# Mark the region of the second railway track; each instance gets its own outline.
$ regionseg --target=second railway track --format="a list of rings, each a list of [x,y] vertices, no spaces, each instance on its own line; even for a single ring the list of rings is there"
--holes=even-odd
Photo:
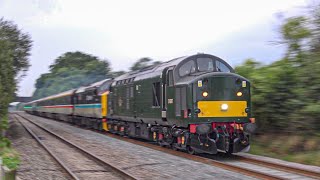
[[[52,155],[73,179],[124,179],[128,179],[132,180],[137,178],[114,166],[102,160],[98,157],[82,148],[69,141],[65,139],[61,136],[38,124],[29,119],[24,117],[17,114],[16,117],[17,119],[34,138]]]

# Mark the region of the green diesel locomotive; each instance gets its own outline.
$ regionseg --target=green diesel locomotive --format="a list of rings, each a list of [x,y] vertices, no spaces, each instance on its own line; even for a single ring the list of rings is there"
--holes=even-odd
[[[196,55],[180,57],[157,65],[144,68],[137,71],[129,72],[113,80],[108,97],[108,114],[107,118],[108,130],[114,133],[156,141],[162,146],[169,146],[174,149],[184,150],[190,153],[205,153],[214,154],[220,151],[228,153],[244,152],[250,150],[249,136],[255,129],[254,118],[251,117],[250,82],[246,79],[234,73],[233,68],[223,60],[215,56],[207,54],[196,54]]]

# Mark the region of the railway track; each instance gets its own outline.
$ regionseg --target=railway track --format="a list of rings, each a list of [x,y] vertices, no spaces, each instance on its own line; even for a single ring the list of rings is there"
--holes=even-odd
[[[101,179],[126,179],[133,180],[137,179],[137,178],[114,166],[104,161],[95,155],[78,146],[59,135],[23,116],[22,116],[17,113],[15,117],[37,142],[51,155],[72,178],[77,180],[84,179],[90,179],[94,178]]]
[[[173,149],[165,148],[161,147],[153,143],[146,142],[130,138],[128,138],[106,132],[94,131],[116,139],[117,139],[156,150],[195,161],[214,166],[222,168],[228,170],[236,172],[253,177],[261,179],[320,179],[320,172],[309,170],[268,161],[243,156],[239,155],[234,155],[230,158],[226,160],[222,158],[218,160],[211,156],[191,155],[184,152],[172,150]]]
[[[238,172],[243,174],[261,179],[320,179],[320,172],[300,168],[281,164],[263,160],[247,157],[239,155],[235,155],[229,160],[215,160],[212,155],[207,156],[203,156],[191,155],[184,152],[177,151],[170,149],[161,147],[157,145],[133,139],[123,137],[109,133],[103,133],[110,137],[122,140],[128,142],[146,147],[163,152],[182,157],[199,162],[223,168],[232,171]]]
[[[297,168],[280,164],[269,162],[270,163],[260,160],[237,156],[231,160],[216,160],[212,158],[212,155],[207,156],[195,155],[190,155],[185,152],[177,151],[167,148],[161,147],[157,145],[137,140],[131,139],[108,133],[103,133],[110,137],[122,140],[128,142],[146,147],[163,152],[195,161],[214,166],[222,168],[228,170],[236,172],[253,177],[261,179],[275,179],[279,180],[288,179],[320,179],[320,173],[304,169]]]
[[[242,156],[243,155],[233,155],[235,156],[237,160],[248,163],[255,164],[266,167],[279,169],[283,171],[293,173],[298,174],[312,178],[319,179],[320,179],[320,172],[312,171],[313,170],[304,169],[286,165],[284,165],[277,163],[264,160],[260,160],[255,158]]]

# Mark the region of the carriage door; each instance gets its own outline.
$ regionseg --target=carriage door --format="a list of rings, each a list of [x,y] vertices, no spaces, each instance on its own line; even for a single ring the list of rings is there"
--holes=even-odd
[[[169,118],[174,118],[174,103],[173,105],[174,97],[173,76],[173,67],[168,67],[163,70],[162,83],[162,106],[162,119],[166,121]]]
[[[187,105],[187,87],[185,86],[175,87],[175,115],[177,119],[182,118],[180,119],[187,118],[188,114]]]

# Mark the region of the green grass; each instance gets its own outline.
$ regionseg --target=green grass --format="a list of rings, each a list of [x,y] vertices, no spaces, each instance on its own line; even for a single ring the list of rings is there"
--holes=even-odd
[[[17,169],[17,168],[20,163],[19,154],[14,150],[10,148],[6,147],[7,148],[2,148],[0,151],[0,155],[2,158],[3,164],[9,168],[10,169]]]
[[[293,162],[301,163],[311,165],[320,166],[320,138],[317,136],[308,137],[293,135],[295,136],[290,136],[286,135],[282,136],[268,135],[262,135],[264,136],[254,137],[252,140],[250,153],[252,154],[266,156]]]
[[[3,165],[7,166],[10,169],[16,169],[20,163],[19,156],[19,155],[15,150],[10,147],[11,145],[10,141],[6,138],[0,137],[0,156],[2,159]]]

